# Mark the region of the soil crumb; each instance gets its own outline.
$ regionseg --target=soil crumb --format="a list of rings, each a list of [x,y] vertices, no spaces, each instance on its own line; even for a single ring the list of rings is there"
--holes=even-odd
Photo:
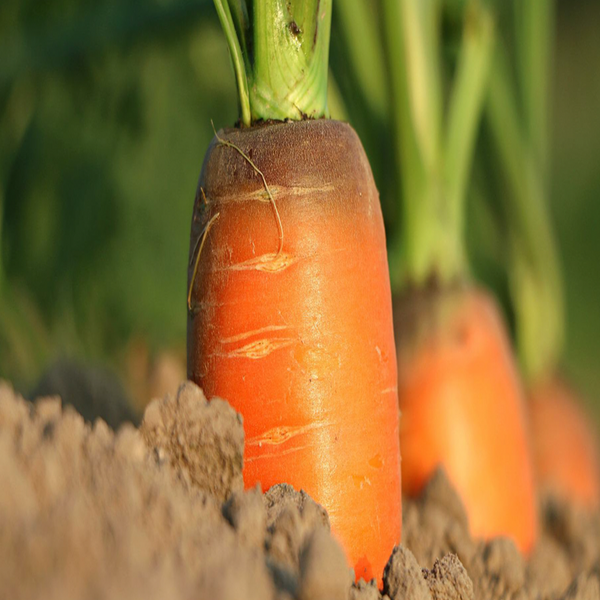
[[[169,462],[183,481],[207,492],[223,503],[232,491],[243,490],[242,468],[243,464],[244,434],[242,418],[227,402],[217,398],[207,401],[201,389],[191,382],[186,382],[180,386],[176,396],[166,395],[164,399],[151,402],[146,409],[140,430],[148,446],[154,449],[158,460]]]
[[[402,546],[395,547],[389,560],[384,570],[383,580],[384,586],[384,593],[388,595],[391,600],[433,600],[422,571],[413,554],[406,548]]]
[[[465,569],[455,554],[449,554],[440,559],[436,560],[431,571],[424,569],[423,573],[431,594],[433,600],[473,600],[474,596],[473,585]]]
[[[461,502],[442,470],[438,470],[417,500],[403,499],[403,544],[411,550],[419,564],[435,571],[447,554],[455,555],[465,569],[472,583],[473,597],[477,599],[504,600],[557,600],[569,597],[593,597],[600,572],[600,517],[598,513],[591,514],[551,497],[541,498],[541,529],[538,543],[528,560],[524,559],[512,541],[506,538],[497,538],[487,542],[471,539],[468,529],[468,520]]]
[[[175,394],[149,404],[139,429],[127,423],[114,432],[102,419],[91,423],[57,397],[44,397],[31,403],[16,395],[10,386],[0,381],[0,596],[17,600],[72,600],[84,598],[262,600],[600,600],[600,518],[548,497],[541,500],[542,520],[540,541],[529,559],[525,561],[510,540],[499,538],[486,542],[469,538],[467,517],[459,499],[441,470],[434,476],[418,500],[404,500],[403,544],[395,548],[384,571],[382,592],[374,581],[354,583],[341,547],[331,534],[327,512],[304,492],[282,483],[263,493],[258,487],[244,492],[242,477],[244,439],[242,418],[222,399],[207,400],[200,389],[187,381]]]

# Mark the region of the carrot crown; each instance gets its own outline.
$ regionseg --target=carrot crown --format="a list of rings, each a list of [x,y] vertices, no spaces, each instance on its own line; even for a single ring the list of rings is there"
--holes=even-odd
[[[332,0],[213,0],[228,43],[235,72],[242,125],[247,126],[262,120],[301,120],[307,118],[318,118],[327,116],[327,79]]]
[[[398,168],[401,174],[403,203],[402,230],[390,252],[391,273],[394,286],[408,283],[419,286],[434,278],[444,285],[462,277],[466,270],[466,252],[464,248],[464,205],[477,131],[481,116],[493,45],[495,25],[490,9],[486,0],[467,0],[464,4],[462,34],[456,67],[447,89],[440,46],[443,3],[436,0],[384,0],[386,35],[389,56]]]

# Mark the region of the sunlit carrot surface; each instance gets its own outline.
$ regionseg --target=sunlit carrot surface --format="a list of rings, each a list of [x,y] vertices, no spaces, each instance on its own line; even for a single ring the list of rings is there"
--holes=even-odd
[[[505,329],[495,304],[485,292],[467,288],[448,292],[436,292],[399,319],[413,319],[413,323],[403,324],[397,335],[405,335],[405,340],[399,339],[399,398],[401,413],[400,441],[402,450],[402,482],[405,493],[417,496],[438,466],[442,466],[464,502],[473,535],[488,538],[499,535],[511,536],[522,551],[527,552],[532,548],[536,534],[536,504],[521,385]]]
[[[586,415],[580,400],[575,392],[564,381],[557,377],[550,377],[538,383],[530,394],[530,405],[536,476],[541,489],[551,491],[579,505],[589,509],[597,509],[600,505],[600,464],[598,439],[594,429],[593,420]]]
[[[332,528],[342,542],[358,578],[381,577],[383,568],[401,534],[401,510],[396,363],[385,238],[378,197],[368,163],[357,136],[347,124],[320,120],[220,132],[219,137],[236,145],[232,147],[215,140],[205,159],[192,228],[190,259],[191,296],[188,325],[188,376],[203,387],[208,397],[223,396],[243,415],[246,438],[244,477],[247,488],[259,482],[264,490],[281,481],[305,490],[329,511]],[[201,251],[195,280],[191,281],[199,247]],[[266,181],[240,152],[245,154],[263,174]]]

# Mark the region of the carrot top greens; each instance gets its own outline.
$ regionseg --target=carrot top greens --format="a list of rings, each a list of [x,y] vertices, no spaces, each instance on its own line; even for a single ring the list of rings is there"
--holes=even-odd
[[[515,1],[513,21],[517,60],[511,65],[509,52],[499,43],[496,52],[487,105],[487,116],[499,163],[507,184],[502,194],[505,220],[510,242],[510,282],[515,310],[517,343],[521,363],[526,377],[530,382],[542,377],[555,368],[562,354],[564,339],[564,293],[558,253],[548,209],[549,185],[548,181],[549,127],[549,86],[555,12],[555,0]]]
[[[448,83],[445,77],[440,44],[443,3],[438,0],[383,0],[389,59],[398,166],[402,178],[403,214],[402,230],[390,252],[391,275],[395,286],[410,283],[418,286],[433,278],[442,283],[451,283],[465,274],[464,223],[464,206],[477,132],[483,106],[493,46],[495,24],[491,8],[485,0],[466,0],[464,4],[462,33],[455,70]]]
[[[229,46],[236,78],[242,126],[249,126],[256,121],[314,118],[327,117],[327,79],[332,0],[213,0]]]

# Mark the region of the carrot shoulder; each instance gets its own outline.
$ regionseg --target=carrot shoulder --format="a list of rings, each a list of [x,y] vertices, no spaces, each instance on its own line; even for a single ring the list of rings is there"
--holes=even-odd
[[[277,124],[220,132],[208,152],[201,174],[192,227],[189,276],[191,289],[188,325],[188,374],[210,396],[222,396],[243,414],[246,437],[244,476],[247,487],[260,483],[264,489],[282,481],[307,491],[328,510],[333,529],[344,546],[357,577],[379,577],[392,549],[400,541],[401,509],[396,363],[384,230],[378,196],[364,151],[352,127],[335,121],[319,120]]]

